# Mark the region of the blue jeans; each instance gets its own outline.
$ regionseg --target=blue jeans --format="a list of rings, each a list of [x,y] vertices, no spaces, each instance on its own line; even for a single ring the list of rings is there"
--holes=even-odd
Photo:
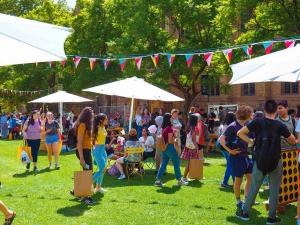
[[[234,182],[234,175],[233,177],[231,171],[232,169],[231,164],[229,158],[229,153],[227,151],[221,150],[222,155],[223,155],[226,160],[226,168],[224,176],[223,181],[222,183],[227,185],[230,177],[231,175]]]
[[[177,180],[181,179],[180,162],[180,160],[177,152],[174,146],[174,144],[168,144],[166,151],[163,152],[162,157],[162,163],[158,172],[156,179],[159,180],[161,179],[165,171],[170,159],[172,160],[174,166],[175,176]]]
[[[8,131],[7,124],[6,123],[2,123],[1,126],[1,137],[4,139],[6,139],[8,135]]]
[[[143,127],[138,125],[137,125],[136,129],[137,127],[136,131],[137,129],[137,135],[139,139],[142,135],[142,131]]]
[[[98,167],[98,171],[94,173],[93,177],[93,181],[97,184],[95,185],[101,185],[103,180],[105,167],[106,166],[107,156],[105,149],[105,145],[96,145],[94,151],[93,149],[94,164]]]

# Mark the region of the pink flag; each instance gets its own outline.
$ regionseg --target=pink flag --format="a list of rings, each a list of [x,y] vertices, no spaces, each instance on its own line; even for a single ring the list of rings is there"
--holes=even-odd
[[[91,71],[93,71],[96,61],[96,58],[89,58],[90,66]]]
[[[142,61],[142,57],[137,57],[139,58],[135,58],[135,62],[138,69],[139,70],[140,70]]]
[[[120,60],[119,58],[119,63],[121,67],[121,71],[124,71],[126,63],[126,59],[122,58]]]
[[[227,50],[223,50],[223,53],[225,57],[229,64],[230,64],[232,56],[233,50],[234,49],[225,49]]]
[[[206,61],[208,66],[210,66],[212,60],[213,54],[213,52],[207,52],[209,53],[204,53],[203,58],[204,56],[205,61]]]
[[[66,59],[64,60],[62,60],[61,63],[61,67],[64,68],[66,63]]]
[[[73,59],[75,66],[75,68],[77,68],[80,62],[81,58],[82,57],[77,56],[76,55]]]
[[[110,63],[110,59],[103,59],[103,63],[105,71],[106,71],[108,66]]]
[[[286,48],[294,47],[295,45],[295,40],[286,40],[285,43]]]
[[[273,46],[273,42],[268,41],[270,42],[265,42],[264,41],[263,46],[265,49],[266,54],[272,53],[271,52]]]
[[[193,54],[187,54],[185,55],[187,66],[190,67],[193,59]]]

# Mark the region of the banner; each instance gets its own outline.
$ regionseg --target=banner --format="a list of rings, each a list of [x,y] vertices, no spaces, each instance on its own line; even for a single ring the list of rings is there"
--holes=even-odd
[[[153,62],[156,68],[157,68],[159,59],[159,54],[155,54],[151,56]]]
[[[248,58],[251,58],[253,52],[252,51],[252,46],[243,46],[243,48],[242,48],[246,54]]]
[[[176,55],[174,54],[167,54],[168,62],[170,67],[171,67],[175,59]]]
[[[296,40],[286,40],[285,43],[286,48],[294,47],[296,42],[294,41]]]
[[[65,59],[66,60],[62,60],[61,63],[61,67],[64,68],[67,60]]]
[[[89,58],[90,66],[91,71],[93,71],[96,61],[96,58]]]
[[[263,48],[264,46],[265,52],[266,54],[270,54],[273,46],[273,42],[268,41],[263,43]]]
[[[75,68],[77,68],[81,60],[81,57],[77,56],[76,55],[73,59],[75,66]]]
[[[212,52],[207,52],[209,53],[204,53],[203,58],[204,56],[204,59],[209,67],[210,65],[212,60],[213,54]]]
[[[121,71],[124,71],[126,63],[126,59],[122,58],[123,59],[119,59],[119,63],[121,68]]]
[[[186,62],[188,67],[190,67],[193,59],[193,54],[186,54],[185,56]]]
[[[223,53],[228,63],[230,64],[232,56],[233,50],[234,49],[225,49],[227,50],[223,50]]]
[[[140,70],[142,61],[142,57],[137,57],[139,58],[135,58],[135,63],[138,69],[139,70]]]
[[[108,66],[110,63],[110,59],[103,59],[103,63],[105,71],[106,71]]]

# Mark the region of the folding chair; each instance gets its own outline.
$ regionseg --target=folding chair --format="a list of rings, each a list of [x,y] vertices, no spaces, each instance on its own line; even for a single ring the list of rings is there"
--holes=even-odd
[[[130,159],[130,155],[135,155],[133,156],[137,159],[133,161],[127,161],[125,164],[125,171],[128,179],[129,181],[130,176],[132,176],[135,174],[137,174],[141,176],[141,178],[143,178],[143,174],[141,173],[143,166],[143,160],[142,162],[144,149],[143,147],[127,147],[129,148],[125,148],[126,157]]]

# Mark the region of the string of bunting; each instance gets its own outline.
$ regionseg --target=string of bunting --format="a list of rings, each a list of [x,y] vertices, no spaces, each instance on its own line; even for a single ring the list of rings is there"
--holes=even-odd
[[[43,90],[27,91],[20,90],[6,89],[1,89],[0,91],[1,95],[6,96],[10,96],[14,95],[21,96],[32,96],[44,93],[45,92],[49,90]]]
[[[180,52],[174,53],[164,53],[164,52],[152,54],[142,55],[130,55],[126,57],[113,57],[109,58],[97,57],[91,57],[75,55],[67,55],[68,58],[72,58],[74,63],[75,68],[77,68],[82,59],[88,59],[89,61],[91,72],[93,70],[97,62],[104,65],[103,66],[106,71],[112,61],[118,61],[122,72],[124,71],[126,64],[128,60],[134,60],[136,66],[139,71],[141,69],[142,63],[143,58],[150,57],[155,67],[157,68],[159,63],[160,56],[166,56],[168,61],[169,67],[171,67],[174,61],[177,56],[184,56],[188,67],[190,67],[195,56],[203,57],[209,67],[215,53],[222,53],[230,65],[234,50],[241,49],[246,54],[246,58],[250,59],[253,54],[253,46],[261,46],[265,50],[265,54],[270,54],[275,43],[284,43],[286,48],[294,47],[296,43],[300,39],[298,36],[291,38],[279,38],[276,40],[259,42],[247,44],[238,45],[230,47],[225,47],[214,49],[209,49],[194,51],[187,53]],[[66,59],[61,62],[61,67],[65,67],[67,61]],[[55,66],[54,62],[49,62],[50,68]]]

